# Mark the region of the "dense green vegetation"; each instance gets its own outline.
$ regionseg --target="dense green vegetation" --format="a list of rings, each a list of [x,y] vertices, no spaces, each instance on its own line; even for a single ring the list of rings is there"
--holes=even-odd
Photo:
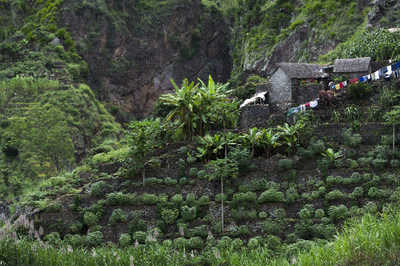
[[[392,59],[390,60],[399,61],[400,48],[399,44],[400,32],[394,32],[392,33],[384,29],[379,29],[370,31],[362,30],[358,32],[351,38],[349,40],[338,45],[334,51],[320,57],[321,60],[332,60],[338,58],[347,58],[370,57],[375,61],[382,61]]]
[[[143,265],[243,265],[290,265],[294,264],[305,265],[368,265],[372,263],[377,265],[394,264],[398,264],[400,251],[399,242],[400,216],[396,208],[389,207],[378,215],[369,213],[359,219],[355,219],[348,223],[334,241],[326,243],[318,243],[310,241],[300,241],[295,244],[284,246],[274,252],[265,247],[260,247],[256,239],[249,242],[246,248],[241,241],[220,241],[216,247],[209,247],[200,252],[185,251],[185,245],[181,246],[177,243],[167,240],[160,244],[147,244],[122,249],[118,249],[114,246],[94,249],[79,249],[57,243],[57,238],[47,238],[51,244],[40,242],[33,242],[29,240],[16,240],[3,232],[3,236],[0,242],[0,261],[9,265],[130,265],[138,264]],[[120,243],[124,241],[121,236]]]
[[[120,132],[120,128],[98,100],[88,86],[83,84],[70,86],[66,89],[61,89],[58,81],[44,78],[20,77],[3,80],[0,85],[2,93],[1,98],[1,142],[2,152],[0,158],[0,162],[2,166],[1,191],[2,196],[14,196],[40,179],[49,177],[74,168],[93,145],[99,144],[106,138],[116,138]]]

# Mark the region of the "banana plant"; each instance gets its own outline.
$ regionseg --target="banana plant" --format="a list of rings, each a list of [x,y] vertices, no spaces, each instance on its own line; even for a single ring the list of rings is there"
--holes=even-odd
[[[290,153],[294,151],[295,151],[299,138],[301,130],[304,128],[304,123],[299,122],[291,126],[290,125],[286,123],[282,126],[277,127],[280,138],[287,147],[287,152]]]
[[[267,157],[270,157],[273,151],[274,150],[282,144],[279,141],[280,135],[276,133],[274,133],[272,129],[265,129],[263,130],[262,131],[262,135],[260,140],[261,144],[265,150]]]
[[[342,157],[343,157],[343,153],[340,151],[336,152],[331,148],[327,148],[322,154],[323,157],[328,161],[333,164],[334,163],[339,159]]]
[[[263,133],[262,131],[257,128],[254,127],[254,128],[249,129],[249,133],[242,136],[244,143],[248,145],[250,149],[251,155],[253,157],[255,153],[256,147],[260,145]]]
[[[187,136],[191,140],[196,126],[193,122],[196,115],[196,110],[198,103],[197,94],[197,90],[198,84],[195,85],[194,82],[189,83],[188,79],[185,79],[180,88],[171,78],[171,83],[175,89],[175,94],[166,94],[161,96],[160,99],[161,103],[173,107],[173,110],[167,115],[167,120],[173,120],[177,119],[180,122],[186,137]]]
[[[213,136],[207,134],[207,135],[203,137],[199,137],[198,140],[199,145],[197,148],[197,157],[206,161],[213,158],[221,158],[223,154],[227,155],[228,147],[236,146],[237,142],[237,135],[229,132],[223,135],[217,134]]]

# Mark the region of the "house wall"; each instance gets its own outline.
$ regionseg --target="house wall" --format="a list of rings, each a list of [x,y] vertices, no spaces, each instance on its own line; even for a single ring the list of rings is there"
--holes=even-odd
[[[342,76],[346,78],[347,79],[359,78],[359,77],[370,74],[370,72],[359,72],[347,73],[335,72],[337,73],[333,73],[338,76]]]
[[[269,97],[271,103],[281,103],[288,102],[292,101],[291,82],[291,80],[281,68],[279,68],[271,77],[269,81],[270,83],[270,92]]]
[[[362,76],[370,74],[372,72],[372,68],[371,64],[368,68],[368,71],[360,72],[344,72],[346,73],[338,72],[334,72],[335,75],[343,76],[349,79],[358,78]]]
[[[323,83],[321,82],[322,83],[316,82],[318,83],[305,84],[301,85],[301,84],[296,85],[298,86],[293,85],[293,92],[292,96],[293,98],[293,102],[296,104],[303,104],[315,99],[318,98],[318,94],[320,90],[324,90],[325,88]]]

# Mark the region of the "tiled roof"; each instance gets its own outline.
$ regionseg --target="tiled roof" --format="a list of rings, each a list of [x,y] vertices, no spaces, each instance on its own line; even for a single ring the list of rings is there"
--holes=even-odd
[[[366,57],[362,58],[342,59],[336,59],[334,65],[334,72],[337,73],[345,73],[360,72],[364,72],[369,70],[369,67],[371,62],[371,58],[369,57]]]
[[[280,68],[290,77],[288,78],[297,78],[301,79],[312,78],[322,78],[327,77],[327,74],[322,72],[322,66],[317,64],[295,63],[279,63],[278,66]]]

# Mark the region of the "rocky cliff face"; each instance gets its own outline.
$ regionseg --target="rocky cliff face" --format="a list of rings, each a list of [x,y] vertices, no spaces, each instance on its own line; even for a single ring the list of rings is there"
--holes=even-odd
[[[88,2],[72,1],[66,2],[62,12],[61,20],[71,32],[76,42],[79,53],[89,63],[90,69],[89,81],[101,99],[119,107],[124,111],[132,114],[138,118],[148,115],[152,110],[153,105],[161,94],[170,92],[171,88],[170,79],[174,79],[178,84],[186,77],[191,80],[199,78],[206,79],[210,73],[216,81],[226,81],[229,77],[231,70],[231,61],[229,51],[229,30],[220,14],[216,9],[210,10],[201,5],[200,0],[192,1],[132,1],[122,0],[122,1]]]

